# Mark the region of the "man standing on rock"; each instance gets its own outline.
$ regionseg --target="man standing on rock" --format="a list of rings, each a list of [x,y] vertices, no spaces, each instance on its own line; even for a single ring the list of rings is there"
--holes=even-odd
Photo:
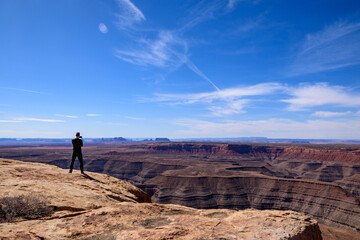
[[[83,145],[82,136],[80,136],[80,132],[77,132],[76,134],[76,138],[72,140],[73,149],[72,160],[70,167],[69,173],[72,173],[73,167],[76,157],[78,157],[80,164],[80,169],[82,174],[84,174],[83,160],[81,148]]]

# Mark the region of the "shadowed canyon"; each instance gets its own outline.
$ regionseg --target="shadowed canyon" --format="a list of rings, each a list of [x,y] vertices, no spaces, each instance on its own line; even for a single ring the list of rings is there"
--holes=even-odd
[[[360,231],[360,145],[265,144],[207,143],[172,143],[137,143],[93,145],[84,147],[83,152],[85,163],[85,170],[94,172],[103,173],[132,183],[149,194],[153,202],[158,203],[177,204],[200,209],[218,209],[223,208],[236,210],[252,208],[262,210],[291,210],[307,214],[317,220],[323,233],[328,235],[323,239],[347,239],[339,237],[343,230],[346,237]],[[72,148],[66,146],[35,146],[31,147],[6,147],[0,148],[0,157],[25,161],[47,163],[63,168],[69,167]]]

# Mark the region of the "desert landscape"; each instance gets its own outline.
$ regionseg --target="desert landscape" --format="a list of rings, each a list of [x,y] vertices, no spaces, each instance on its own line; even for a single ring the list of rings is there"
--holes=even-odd
[[[266,144],[169,142],[165,143],[143,143],[94,144],[83,148],[86,172],[104,173],[119,179],[126,180],[144,191],[150,196],[153,203],[166,204],[175,204],[198,209],[218,209],[241,210],[249,209],[266,210],[290,210],[305,214],[317,220],[323,235],[323,239],[352,239],[360,233],[360,145],[279,144]],[[70,163],[72,148],[68,146],[39,146],[5,147],[0,148],[0,158],[13,159],[29,162],[47,163],[67,170]]]
[[[53,213],[42,216],[35,216],[31,215],[2,223],[3,217],[0,213],[0,235],[2,240],[23,239],[79,239],[83,240],[144,239],[150,240],[171,239],[226,239],[233,240],[242,239],[246,240],[259,239],[273,240],[278,239],[309,239],[318,240],[322,239],[317,221],[303,214],[290,211],[282,211],[270,210],[262,211],[253,209],[240,211],[222,209],[202,210],[171,204],[161,204],[151,203],[150,197],[146,193],[129,183],[104,174],[92,173],[81,175],[76,170],[73,175],[57,167],[38,163],[28,163],[6,159],[0,159],[0,165],[3,170],[0,174],[1,185],[0,190],[5,197],[11,198],[23,194],[31,197],[19,208],[26,208],[31,200],[40,195],[48,201],[48,207],[53,209]],[[2,211],[9,213],[8,209],[2,205]]]
[[[0,240],[248,240],[360,240],[360,0],[313,1],[211,0],[107,0],[87,1],[9,0],[0,2],[0,80]]]

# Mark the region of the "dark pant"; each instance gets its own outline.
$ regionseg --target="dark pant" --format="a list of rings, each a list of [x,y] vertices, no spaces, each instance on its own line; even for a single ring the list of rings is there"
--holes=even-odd
[[[72,172],[72,171],[76,157],[78,157],[80,164],[80,169],[82,173],[84,171],[83,162],[82,152],[73,152],[71,165],[70,166],[70,172]]]

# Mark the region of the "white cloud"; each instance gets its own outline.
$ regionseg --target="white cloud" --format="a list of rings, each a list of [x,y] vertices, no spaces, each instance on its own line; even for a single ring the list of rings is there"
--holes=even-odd
[[[284,91],[285,87],[278,83],[263,83],[251,86],[230,88],[221,90],[219,89],[215,91],[210,92],[206,92],[191,94],[155,94],[156,98],[151,100],[153,101],[164,102],[170,104],[188,104],[201,103],[210,105],[208,108],[214,116],[221,116],[242,113],[244,112],[243,108],[251,101],[248,99],[244,99],[244,97],[266,95],[276,93],[274,92]]]
[[[22,122],[24,121],[16,120],[0,120],[1,123],[15,123]]]
[[[27,89],[15,88],[1,88],[4,89],[17,91],[31,93],[40,94],[44,94],[41,92]]]
[[[212,113],[212,115],[221,117],[220,116],[236,114],[242,113],[246,112],[243,109],[245,106],[249,101],[250,100],[242,99],[240,100],[235,100],[229,101],[223,105],[221,106],[213,106],[209,107],[209,109]]]
[[[140,120],[145,120],[145,118],[141,118],[137,117],[126,116],[125,118],[133,120],[142,121]]]
[[[293,111],[302,110],[305,108],[326,105],[331,105],[347,107],[353,107],[360,106],[360,94],[351,94],[351,90],[347,88],[340,86],[330,86],[326,83],[318,83],[313,85],[303,85],[296,88],[289,89],[289,94],[293,96],[293,98],[287,99],[282,101],[289,103],[290,105],[288,109]]]
[[[152,66],[166,68],[170,68],[171,70],[175,70],[185,63],[188,68],[196,74],[202,78],[207,81],[217,90],[219,89],[206,75],[197,68],[197,66],[190,61],[187,56],[187,49],[188,47],[186,41],[176,36],[174,32],[166,31],[160,31],[157,39],[153,41],[149,40],[143,39],[139,41],[141,46],[136,50],[123,50],[115,49],[115,56],[122,60],[136,65],[147,66]]]
[[[172,31],[166,30],[159,30],[156,39],[151,38],[146,38],[146,31],[133,28],[132,36],[136,36],[136,34],[141,33],[138,39],[135,38],[137,44],[136,48],[116,49],[114,55],[118,58],[129,63],[146,67],[151,66],[166,68],[170,72],[174,71],[184,64],[186,64],[188,68],[202,78],[210,83],[215,89],[220,90],[204,73],[199,70],[195,64],[190,61],[187,54],[188,45],[186,41],[180,37],[181,34],[197,25],[201,22],[213,17],[215,11],[223,7],[225,2],[222,0],[215,0],[217,1],[205,2],[199,2],[189,10],[189,16],[181,28]],[[123,29],[128,26],[130,26],[135,22],[140,22],[141,20],[145,20],[145,17],[139,9],[129,1],[121,0],[123,1],[118,0],[119,4],[125,4],[125,9],[129,8],[134,10],[132,14],[124,13],[119,16],[120,21],[119,25]],[[154,32],[153,30],[149,32]]]
[[[143,39],[139,40],[138,44],[138,48],[134,50],[125,50],[115,49],[115,56],[123,60],[133,64],[145,66],[168,67],[177,67],[183,64],[186,60],[185,54],[187,50],[187,46],[186,42],[177,37],[173,32],[167,31],[160,31],[158,35],[156,40]]]
[[[360,64],[360,45],[358,41],[360,37],[360,22],[354,23],[349,23],[341,21],[330,26],[315,34],[308,34],[300,50],[299,51],[288,75],[293,76],[338,69],[349,66]]]
[[[229,121],[215,122],[192,119],[178,119],[173,123],[185,129],[176,131],[177,137],[248,137],[261,136],[275,138],[321,138],[358,139],[360,135],[360,122],[351,120],[343,121],[310,120],[303,122],[286,119],[272,119],[249,121]]]
[[[87,116],[92,117],[97,117],[102,115],[103,114],[98,114],[90,113],[92,114],[87,114]]]
[[[143,13],[129,0],[117,0],[118,4],[120,8],[120,14],[117,15],[118,20],[117,25],[122,29],[129,27],[138,22],[145,21],[146,19]]]
[[[108,32],[108,28],[107,27],[104,23],[100,23],[98,27],[100,32],[101,32],[105,34]]]
[[[338,112],[322,111],[318,111],[314,113],[313,112],[312,116],[321,117],[333,117],[344,116],[348,115],[352,113],[351,111],[342,112]]]
[[[78,118],[78,116],[70,115],[59,114],[55,114],[55,116],[63,117],[70,118]]]
[[[64,120],[51,119],[47,119],[33,118],[19,118],[15,120],[20,121],[31,121],[46,122],[64,122]]]
[[[212,1],[197,1],[197,3],[188,10],[188,16],[183,19],[182,20],[182,27],[178,30],[182,32],[183,32],[191,29],[202,22],[203,22],[207,20],[215,18],[215,13],[220,9],[224,8],[225,5],[226,7],[226,2],[223,0],[214,0]]]
[[[360,106],[360,94],[342,86],[332,86],[327,83],[305,84],[301,84],[298,86],[292,87],[278,83],[261,83],[256,85],[241,87],[235,87],[209,92],[205,92],[185,94],[165,94],[155,93],[155,98],[146,100],[151,101],[163,102],[171,105],[186,104],[195,104],[197,103],[210,105],[207,108],[216,116],[220,116],[241,113],[245,113],[244,109],[251,101],[264,101],[260,98],[256,98],[256,96],[271,95],[271,100],[278,103],[285,102],[289,104],[286,110],[295,111],[307,110],[311,108],[322,106],[351,107],[356,107]],[[326,113],[320,111],[314,116],[326,115]]]
[[[174,103],[178,104],[180,103],[185,104],[189,104],[199,102],[205,102],[210,103],[216,100],[228,100],[236,98],[239,98],[247,96],[253,96],[270,94],[279,91],[286,89],[284,86],[278,83],[260,83],[262,84],[251,85],[253,86],[239,87],[229,88],[217,91],[197,93],[193,94],[154,94],[158,97],[153,100],[157,101]]]

